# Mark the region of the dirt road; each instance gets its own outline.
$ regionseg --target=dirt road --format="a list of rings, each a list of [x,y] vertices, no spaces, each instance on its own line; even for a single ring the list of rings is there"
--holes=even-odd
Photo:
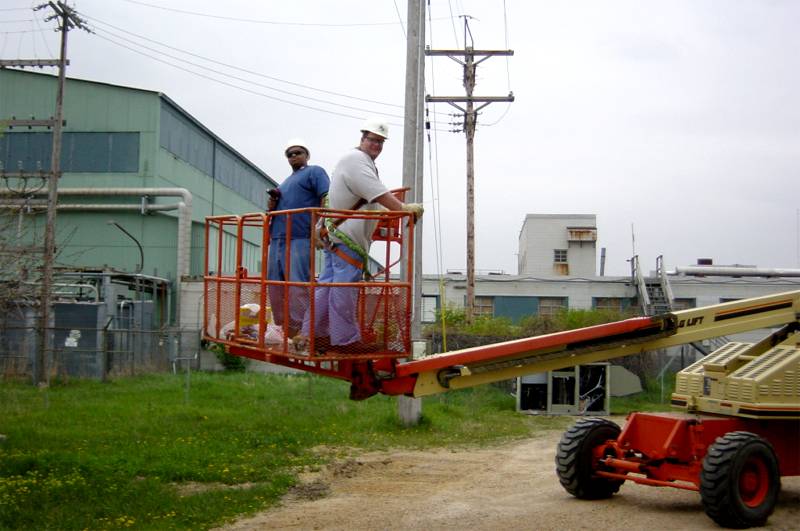
[[[226,526],[225,530],[285,529],[310,530],[488,530],[505,529],[568,530],[706,530],[720,529],[704,514],[698,493],[669,488],[655,488],[626,483],[611,500],[591,502],[578,500],[568,495],[560,486],[554,472],[554,454],[561,432],[545,432],[536,437],[485,449],[449,451],[399,451],[365,454],[334,465],[322,472],[304,477],[304,483],[274,509]],[[779,505],[764,529],[787,531],[800,529],[800,477],[784,478]]]

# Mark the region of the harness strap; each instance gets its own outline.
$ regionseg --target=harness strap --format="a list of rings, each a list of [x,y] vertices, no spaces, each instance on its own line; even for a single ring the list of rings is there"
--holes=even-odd
[[[362,270],[364,265],[362,261],[349,255],[342,249],[337,245],[332,246],[332,250],[338,257],[346,262],[352,266],[358,269]]]

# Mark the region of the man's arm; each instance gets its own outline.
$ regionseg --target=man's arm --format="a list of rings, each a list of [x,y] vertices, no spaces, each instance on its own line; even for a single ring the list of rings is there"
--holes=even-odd
[[[387,192],[376,198],[373,202],[377,202],[389,210],[396,211],[406,211],[412,213],[416,219],[422,216],[424,210],[421,203],[404,203],[397,199],[391,192]]]
[[[388,210],[397,211],[403,210],[403,203],[399,200],[391,192],[387,192],[374,199],[373,201],[383,206]]]

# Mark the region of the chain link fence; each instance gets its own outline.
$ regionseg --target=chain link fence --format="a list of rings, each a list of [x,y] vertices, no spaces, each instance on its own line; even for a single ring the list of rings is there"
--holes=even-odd
[[[53,327],[47,329],[52,347],[44,356],[45,373],[48,379],[89,378],[103,381],[113,377],[190,369],[195,370],[200,369],[200,334],[198,330],[168,328],[145,330],[115,326],[115,319],[110,319],[107,325],[101,328],[83,327]],[[21,379],[34,377],[40,357],[36,327],[30,326],[15,326],[0,326],[0,377]]]

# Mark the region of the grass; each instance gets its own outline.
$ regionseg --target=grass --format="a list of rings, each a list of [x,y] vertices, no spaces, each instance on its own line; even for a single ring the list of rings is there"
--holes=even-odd
[[[194,373],[187,396],[183,375],[150,375],[104,383],[87,381],[59,383],[41,390],[27,384],[4,382],[0,387],[0,529],[138,529],[207,528],[271,506],[295,484],[298,471],[316,467],[350,452],[391,448],[461,447],[529,436],[541,429],[563,429],[575,420],[568,417],[533,417],[515,413],[513,398],[489,385],[425,399],[422,420],[418,426],[406,429],[398,421],[396,399],[378,395],[363,402],[348,401],[347,383],[311,376]]]
[[[663,388],[662,381],[657,379],[650,379],[646,381],[642,392],[636,394],[623,397],[615,397],[611,399],[611,413],[615,415],[621,415],[636,411],[654,412],[663,411],[674,411],[670,405],[670,401],[671,395],[674,390],[675,380],[675,376],[671,374],[663,378]]]

